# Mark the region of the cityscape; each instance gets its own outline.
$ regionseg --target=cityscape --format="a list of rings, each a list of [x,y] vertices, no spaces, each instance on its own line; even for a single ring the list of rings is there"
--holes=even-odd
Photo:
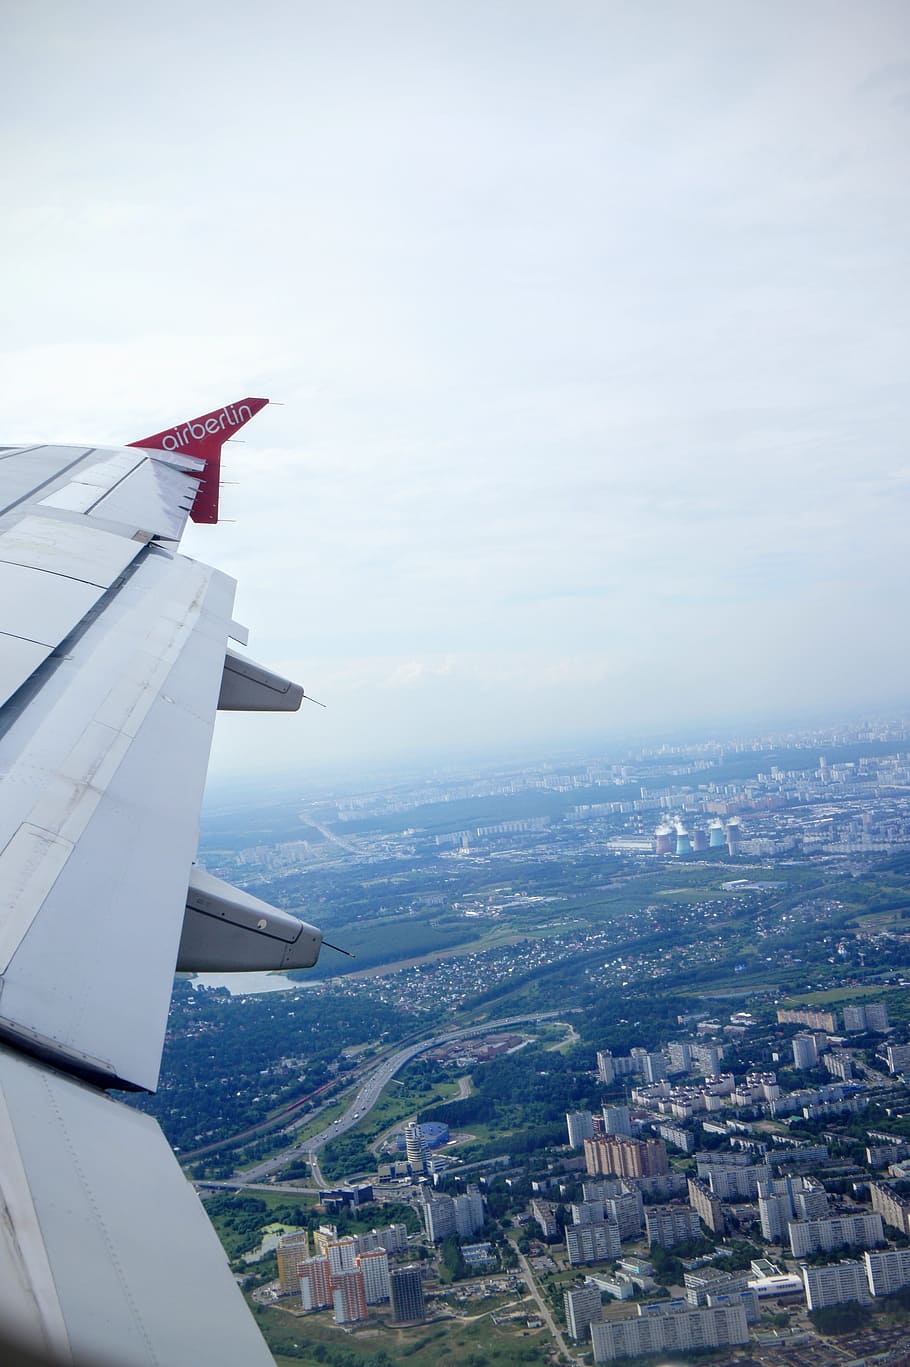
[[[903,1361],[910,1341],[910,745],[902,723],[867,723],[834,731],[674,746],[415,780],[325,799],[276,790],[259,807],[255,832],[235,822],[224,800],[204,814],[201,858],[208,868],[318,923],[353,959],[323,953],[319,968],[229,989],[222,980],[177,980],[161,1092],[138,1103],[157,1114],[204,1200],[278,1361],[434,1361],[656,1362],[672,1351],[728,1363]],[[206,1110],[199,1090],[213,1071],[221,1079],[220,1103]]]

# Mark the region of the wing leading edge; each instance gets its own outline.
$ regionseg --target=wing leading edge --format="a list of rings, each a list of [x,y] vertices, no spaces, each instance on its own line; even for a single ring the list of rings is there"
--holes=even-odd
[[[214,962],[236,968],[313,963],[321,945],[320,932],[193,868],[202,791],[217,708],[295,709],[303,690],[231,650],[226,642],[246,636],[233,620],[234,580],[174,550],[189,514],[201,521],[217,520],[218,462],[223,441],[267,402],[249,398],[124,448],[0,448],[0,1205],[0,1313],[5,1328],[60,1360],[153,1364],[271,1362],[207,1220],[155,1123],[103,1094],[111,1086],[153,1090],[157,1081],[174,969]]]

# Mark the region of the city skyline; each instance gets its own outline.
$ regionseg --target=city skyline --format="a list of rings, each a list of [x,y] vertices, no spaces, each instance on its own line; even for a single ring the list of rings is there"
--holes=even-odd
[[[654,17],[631,3],[425,7],[398,0],[377,10],[268,3],[256,14],[163,6],[152,29],[142,14],[95,5],[88,21],[58,3],[8,17],[10,111],[3,124],[14,187],[0,233],[17,278],[6,280],[2,440],[126,440],[253,392],[279,399],[226,454],[222,528],[192,528],[184,550],[241,577],[237,616],[255,625],[250,654],[296,676],[328,707],[284,728],[258,717],[223,718],[216,734],[213,774],[587,743],[595,738],[903,708],[910,648],[895,623],[896,590],[906,574],[905,370],[910,24],[902,4],[696,5]]]

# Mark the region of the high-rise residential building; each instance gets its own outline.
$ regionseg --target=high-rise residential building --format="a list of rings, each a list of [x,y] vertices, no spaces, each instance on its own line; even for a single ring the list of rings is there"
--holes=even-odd
[[[643,1059],[643,1072],[646,1084],[653,1084],[666,1079],[668,1072],[668,1059],[662,1051],[647,1053]]]
[[[661,1138],[688,1153],[692,1152],[695,1143],[693,1134],[674,1123],[663,1123],[658,1126],[658,1132]]]
[[[723,1235],[726,1230],[726,1222],[720,1198],[714,1194],[710,1187],[696,1178],[689,1178],[688,1183],[689,1203],[700,1219],[712,1233]]]
[[[657,1205],[648,1207],[645,1211],[645,1223],[649,1247],[659,1246],[665,1248],[672,1248],[675,1244],[700,1239],[702,1235],[699,1217],[696,1211],[688,1207],[671,1205]]]
[[[667,1052],[669,1063],[669,1072],[674,1073],[684,1073],[690,1070],[693,1057],[693,1047],[690,1041],[670,1041],[667,1046]]]
[[[299,1267],[310,1255],[310,1243],[308,1230],[300,1230],[284,1236],[280,1239],[276,1250],[280,1291],[282,1295],[299,1295]]]
[[[815,1037],[811,1034],[797,1034],[791,1041],[795,1068],[807,1070],[815,1067],[818,1062],[818,1049]]]
[[[591,1223],[595,1221],[601,1221],[605,1219],[605,1202],[599,1198],[594,1200],[572,1203],[570,1207],[573,1225]]]
[[[885,1033],[890,1028],[887,1007],[884,1002],[872,1003],[867,1002],[864,1006],[866,1021],[866,1028],[871,1031]]]
[[[887,1005],[883,1002],[847,1006],[843,1008],[844,1029],[846,1033],[858,1033],[868,1031],[883,1033],[889,1029]]]
[[[448,1236],[456,1234],[455,1200],[446,1193],[433,1193],[425,1192],[423,1203],[424,1220],[428,1237],[433,1243],[439,1243]]]
[[[313,1310],[326,1308],[332,1305],[332,1281],[328,1258],[324,1256],[316,1256],[306,1259],[300,1266],[300,1287],[301,1303],[304,1310]]]
[[[556,1217],[556,1207],[550,1202],[539,1199],[532,1199],[530,1203],[530,1210],[532,1217],[537,1223],[544,1238],[553,1238],[559,1233],[559,1227]]]
[[[740,1166],[714,1165],[699,1165],[699,1175],[709,1183],[712,1193],[723,1201],[756,1199],[760,1182],[768,1182],[771,1178],[771,1167],[766,1164],[752,1164]]]
[[[585,1283],[582,1287],[564,1291],[564,1306],[569,1335],[577,1341],[585,1340],[590,1324],[600,1320],[602,1312],[602,1300],[600,1288],[593,1283]]]
[[[619,1257],[621,1251],[621,1247],[618,1227],[614,1223],[606,1221],[600,1221],[566,1227],[566,1245],[571,1266],[607,1261]]]
[[[349,1272],[355,1270],[355,1258],[358,1252],[356,1240],[351,1236],[346,1236],[338,1240],[327,1244],[326,1249],[326,1255],[329,1259],[330,1273],[334,1278],[344,1272]]]
[[[594,1123],[592,1114],[588,1112],[566,1113],[568,1137],[568,1143],[573,1148],[581,1148],[585,1139],[594,1137]]]
[[[843,1081],[850,1081],[853,1077],[853,1061],[851,1055],[846,1050],[830,1050],[823,1055],[824,1066],[831,1075],[839,1078]]]
[[[465,1193],[454,1198],[455,1233],[460,1237],[469,1237],[478,1231],[483,1225],[485,1216],[483,1198],[476,1186],[470,1185]]]
[[[420,1125],[415,1122],[411,1122],[405,1126],[405,1144],[407,1164],[412,1174],[416,1176],[426,1174],[428,1165],[428,1147]]]
[[[669,1168],[665,1143],[660,1139],[639,1140],[619,1135],[611,1135],[584,1141],[586,1171],[592,1176],[612,1174],[623,1177],[657,1176],[668,1172]]]
[[[794,1218],[794,1210],[791,1196],[785,1192],[774,1192],[766,1195],[759,1194],[758,1203],[762,1236],[766,1241],[774,1243],[783,1243],[785,1238],[789,1221]]]
[[[389,1299],[389,1264],[387,1252],[382,1248],[358,1254],[357,1266],[363,1276],[364,1294],[367,1305],[379,1304]]]
[[[894,1074],[910,1071],[910,1044],[903,1044],[886,1046],[886,1054],[889,1071]]]
[[[827,1213],[827,1196],[821,1183],[811,1177],[789,1176],[757,1182],[759,1211],[763,1238],[771,1242],[783,1243],[788,1238],[788,1225],[791,1220],[823,1218]]]
[[[903,1234],[910,1235],[910,1201],[883,1183],[871,1182],[869,1186],[872,1208],[880,1213],[885,1224],[893,1227]]]
[[[601,1082],[608,1086],[612,1085],[615,1076],[613,1058],[611,1051],[607,1050],[597,1052],[596,1056],[598,1076]]]
[[[408,1251],[408,1233],[406,1224],[394,1223],[377,1231],[379,1245],[389,1253],[403,1253]]]
[[[602,1110],[605,1135],[615,1135],[632,1136],[632,1127],[629,1107],[625,1105],[605,1105]]]
[[[806,1177],[801,1188],[793,1190],[793,1200],[796,1220],[811,1220],[824,1219],[829,1213],[829,1199],[827,1193],[819,1182],[814,1178]]]
[[[836,1021],[834,1013],[811,1008],[788,1009],[778,1008],[777,1013],[777,1023],[803,1024],[811,1029],[824,1031],[829,1034],[834,1034],[836,1030]]]
[[[356,1323],[366,1318],[367,1314],[363,1273],[358,1269],[345,1269],[332,1277],[332,1293],[335,1324]]]
[[[910,1284],[910,1249],[888,1249],[863,1253],[863,1261],[866,1268],[868,1284],[873,1295],[877,1297],[891,1294]]]
[[[603,1203],[605,1217],[617,1223],[621,1240],[637,1238],[641,1232],[644,1224],[644,1209],[642,1195],[639,1190],[634,1189],[621,1192],[618,1196],[607,1197]]]
[[[801,1269],[806,1292],[807,1308],[811,1311],[842,1303],[853,1301],[864,1303],[872,1299],[864,1262],[845,1260],[836,1264],[812,1267],[805,1265]]]
[[[425,1302],[421,1267],[417,1264],[394,1269],[390,1273],[390,1285],[391,1317],[394,1322],[402,1323],[419,1322],[425,1318]]]
[[[721,1044],[715,1044],[707,1041],[695,1043],[692,1048],[692,1060],[706,1076],[713,1076],[719,1073],[725,1053],[725,1047]]]
[[[752,1271],[732,1273],[710,1263],[685,1272],[684,1277],[686,1300],[692,1307],[708,1304],[708,1295],[735,1294],[747,1289],[749,1281],[755,1277]]]
[[[337,1241],[338,1237],[337,1226],[333,1224],[321,1224],[313,1234],[314,1256],[325,1256],[327,1245],[331,1242]]]
[[[877,1212],[835,1216],[824,1219],[789,1221],[788,1228],[791,1252],[794,1257],[798,1258],[846,1245],[852,1245],[862,1248],[872,1248],[885,1242],[881,1215]]]
[[[747,1343],[749,1337],[745,1308],[741,1303],[693,1309],[684,1301],[676,1302],[659,1302],[638,1305],[638,1317],[594,1322],[590,1327],[595,1363],[609,1362],[621,1358],[668,1351],[673,1349],[686,1350],[723,1347]]]

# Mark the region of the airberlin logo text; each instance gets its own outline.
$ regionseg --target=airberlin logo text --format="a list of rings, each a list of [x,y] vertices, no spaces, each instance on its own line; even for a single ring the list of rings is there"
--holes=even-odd
[[[253,416],[249,405],[241,404],[236,407],[232,405],[226,407],[219,413],[202,420],[191,422],[180,428],[175,428],[162,439],[163,450],[176,451],[193,441],[200,441],[208,435],[214,435],[226,428],[240,427]]]

